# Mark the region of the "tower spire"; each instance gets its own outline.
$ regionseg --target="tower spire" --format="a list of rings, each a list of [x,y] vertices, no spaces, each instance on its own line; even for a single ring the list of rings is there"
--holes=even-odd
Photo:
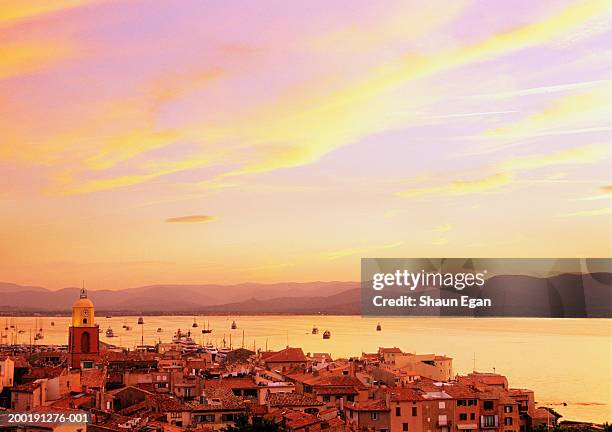
[[[87,293],[85,288],[84,279],[82,282],[82,288],[80,292],[80,299],[87,298]]]

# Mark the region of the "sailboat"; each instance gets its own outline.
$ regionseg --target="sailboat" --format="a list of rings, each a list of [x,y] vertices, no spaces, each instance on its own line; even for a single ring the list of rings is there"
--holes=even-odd
[[[328,330],[326,330],[323,334],[323,339],[330,339],[331,337],[331,332]]]
[[[110,325],[106,331],[106,337],[113,338],[111,337],[115,337],[114,333],[111,327],[110,328]]]
[[[214,330],[210,329],[210,324],[208,320],[206,327],[202,329],[202,333],[204,334],[208,334],[212,333],[212,331]]]
[[[44,338],[42,324],[38,331],[35,335],[34,340],[39,340]],[[36,319],[36,322],[35,327],[38,327],[38,319]]]
[[[311,332],[313,334],[318,334],[319,332],[319,330],[317,326],[315,325],[314,325]]]
[[[376,331],[381,331],[382,329],[381,325],[379,322],[376,327]]]
[[[193,328],[197,328],[198,326],[196,319],[196,317],[194,317],[194,321],[192,325]]]
[[[232,320],[231,329],[235,330],[233,329],[237,329],[237,325],[235,319],[233,322]]]

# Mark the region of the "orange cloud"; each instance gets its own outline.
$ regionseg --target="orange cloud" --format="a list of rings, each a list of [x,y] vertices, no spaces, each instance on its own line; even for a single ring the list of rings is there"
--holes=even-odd
[[[214,216],[202,215],[188,215],[190,216],[185,216],[169,218],[164,221],[170,223],[201,223],[210,222],[216,219]]]
[[[29,42],[27,43],[9,43],[0,45],[0,79],[4,79],[15,76],[31,73],[44,68],[66,58],[74,52],[74,48],[70,43],[36,42]]]

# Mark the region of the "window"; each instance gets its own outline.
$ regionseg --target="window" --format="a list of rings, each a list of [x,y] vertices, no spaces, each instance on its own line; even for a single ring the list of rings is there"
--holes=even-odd
[[[201,421],[200,419],[201,422],[206,422],[211,423],[215,421],[215,416],[213,415],[204,415],[200,417]]]
[[[459,420],[464,421],[468,420],[467,419],[467,415],[466,413],[463,413],[459,414]]]
[[[223,422],[234,421],[236,416],[236,415],[232,413],[233,414],[222,414],[222,420]]]
[[[467,402],[467,405],[470,406],[476,406],[477,404],[477,400],[473,399],[469,399]]]
[[[415,417],[417,416],[417,407],[412,407],[412,416]]]
[[[407,423],[402,423],[402,431],[404,432],[408,432],[409,430],[409,424]]]
[[[504,420],[504,425],[507,426],[511,426],[513,424],[512,421],[513,420],[512,417],[505,417]]]
[[[482,426],[485,427],[496,427],[496,416],[492,415],[484,415],[486,416],[482,416]]]
[[[324,402],[329,402],[330,400],[330,396],[328,395],[323,395],[322,397]]]
[[[395,415],[397,416],[401,416],[401,407],[396,407],[395,410]]]
[[[444,401],[440,401],[439,404],[439,409],[444,409],[445,407],[445,403]]]
[[[493,409],[493,401],[484,401],[483,406],[483,407],[485,410],[489,410]]]
[[[470,420],[475,420],[475,413],[470,413]]]
[[[81,336],[81,352],[84,353],[89,353],[90,351],[90,336],[89,332],[83,332]]]
[[[467,400],[459,399],[461,400],[457,400],[457,406],[467,406]]]
[[[511,413],[513,411],[513,407],[511,405],[508,405],[504,406],[504,412],[507,413]]]
[[[179,418],[181,417],[181,413],[179,412],[171,412],[171,418]]]
[[[353,402],[354,400],[354,395],[348,395],[347,397],[347,401]],[[255,394],[252,396],[256,396],[256,391]]]
[[[372,412],[371,415],[371,420],[378,420],[378,413],[374,412]]]

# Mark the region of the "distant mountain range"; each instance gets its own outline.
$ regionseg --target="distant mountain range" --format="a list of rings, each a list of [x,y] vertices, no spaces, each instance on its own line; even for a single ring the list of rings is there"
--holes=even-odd
[[[250,283],[231,285],[153,285],[114,291],[106,290],[89,291],[88,295],[94,303],[97,311],[116,314],[254,314],[318,314],[357,315],[368,312],[366,307],[362,312],[360,282],[310,282],[264,284]],[[489,278],[483,288],[474,287],[459,291],[452,288],[419,290],[416,294],[436,294],[443,298],[456,298],[465,295],[476,298],[492,298],[494,306],[480,312],[466,312],[473,316],[612,317],[612,273],[601,272],[586,274],[562,274],[544,278],[521,275],[500,275]],[[79,296],[79,288],[73,287],[53,291],[40,287],[0,283],[0,314],[68,313],[74,301]],[[422,308],[414,314],[449,316],[457,315],[457,308]],[[374,294],[368,291],[367,296]]]
[[[332,313],[336,308],[341,313],[350,313],[359,308],[359,282],[330,282],[280,283],[268,284],[248,283],[233,285],[204,284],[200,285],[155,285],[124,289],[114,291],[108,290],[88,291],[88,295],[94,303],[97,311],[121,313],[188,313],[202,311],[214,313],[233,312],[240,313],[315,313],[320,312]],[[26,286],[0,282],[0,313],[68,312],[79,295],[79,288],[71,287],[53,291],[39,286]]]

